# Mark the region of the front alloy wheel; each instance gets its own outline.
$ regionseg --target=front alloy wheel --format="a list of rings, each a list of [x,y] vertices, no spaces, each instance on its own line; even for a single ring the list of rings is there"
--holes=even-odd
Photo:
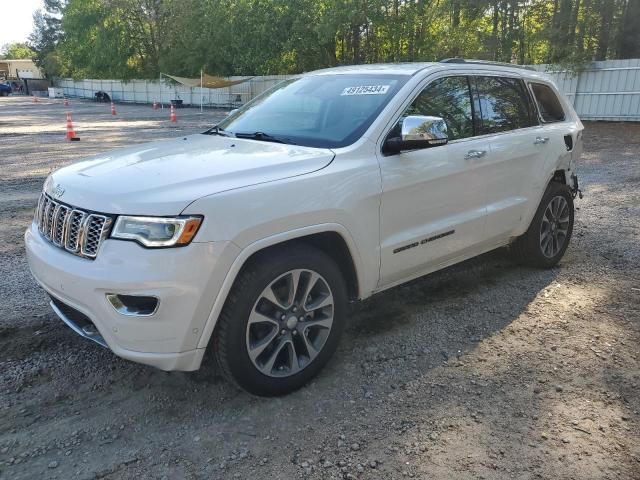
[[[347,298],[346,285],[340,269],[332,258],[322,251],[306,244],[290,244],[285,247],[275,247],[260,253],[241,271],[228,297],[219,319],[213,339],[216,358],[224,376],[249,392],[258,395],[269,396],[286,394],[303,386],[321,370],[335,351],[344,326]]]
[[[332,292],[326,280],[317,272],[305,269],[295,269],[287,272],[269,284],[261,293],[252,310],[247,323],[246,334],[246,345],[249,356],[255,367],[265,375],[272,377],[284,377],[294,375],[311,364],[324,346],[332,328],[334,303]]]

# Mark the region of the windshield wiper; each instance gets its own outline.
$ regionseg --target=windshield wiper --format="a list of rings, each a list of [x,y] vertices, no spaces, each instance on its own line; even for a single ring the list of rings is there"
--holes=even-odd
[[[289,144],[295,145],[295,143],[290,141],[288,138],[279,138],[260,131],[251,133],[241,132],[235,132],[236,138],[251,139],[264,141],[276,143]]]
[[[228,137],[232,137],[233,135],[229,132],[225,131],[225,130],[217,125],[216,125],[202,133],[204,134],[211,135],[218,135]]]

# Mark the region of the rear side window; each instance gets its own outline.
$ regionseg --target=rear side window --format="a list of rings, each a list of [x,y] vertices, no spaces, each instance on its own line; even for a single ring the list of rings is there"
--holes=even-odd
[[[477,76],[471,77],[471,81],[475,83],[475,95],[474,104],[476,119],[476,126],[477,134],[487,134],[529,127],[537,124],[534,109],[529,95],[523,82],[519,79]]]
[[[418,96],[407,110],[404,115],[421,115],[441,117],[447,125],[449,141],[473,136],[473,113],[470,92],[467,77],[463,76],[455,76],[437,79],[428,85]]]
[[[559,100],[552,89],[547,85],[536,83],[530,83],[542,120],[546,123],[565,121],[565,114]]]

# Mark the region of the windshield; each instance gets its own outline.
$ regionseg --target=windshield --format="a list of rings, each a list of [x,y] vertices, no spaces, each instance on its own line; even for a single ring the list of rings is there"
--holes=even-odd
[[[348,75],[336,74],[302,77],[284,81],[254,99],[218,124],[218,130],[244,138],[280,142],[313,147],[332,148],[347,146],[359,139],[390,100],[409,77],[398,75]]]

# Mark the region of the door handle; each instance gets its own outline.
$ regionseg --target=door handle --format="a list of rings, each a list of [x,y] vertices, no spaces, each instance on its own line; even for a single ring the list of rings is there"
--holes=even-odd
[[[534,144],[544,144],[548,143],[549,139],[549,137],[539,137],[539,136],[534,140]]]
[[[467,159],[481,158],[487,154],[486,150],[471,150],[469,151],[468,151],[464,158]]]

